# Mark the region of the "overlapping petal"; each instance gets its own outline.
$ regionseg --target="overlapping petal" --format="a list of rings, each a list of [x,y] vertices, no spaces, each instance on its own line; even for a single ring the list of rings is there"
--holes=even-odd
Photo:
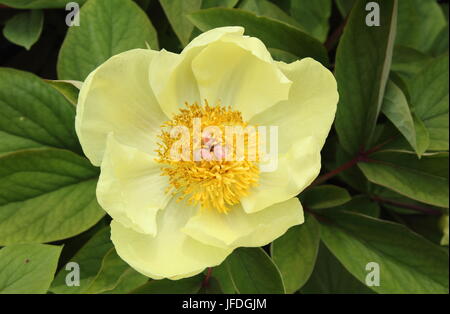
[[[304,219],[302,207],[298,199],[294,198],[287,201],[273,205],[261,211],[251,214],[247,214],[239,205],[232,208],[228,214],[221,214],[213,210],[201,210],[192,218],[191,218],[183,229],[185,233],[202,242],[209,244],[226,248],[249,247],[256,247],[265,245],[284,234],[291,227],[303,223]]]
[[[119,143],[111,133],[108,138],[105,156],[101,165],[101,174],[97,186],[97,198],[102,208],[106,210],[112,218],[116,220],[122,224],[139,232],[155,236],[157,233],[156,216],[159,210],[164,208],[170,200],[171,196],[168,177],[160,175],[160,165],[154,161],[155,156],[143,152],[135,148],[125,145]]]
[[[156,236],[149,235],[137,232],[132,229],[128,228],[114,220],[111,224],[111,238],[119,256],[135,269],[145,275],[155,279],[167,278],[172,279],[179,279],[192,276],[202,271],[207,267],[215,266],[219,264],[231,253],[231,249],[217,247],[205,244],[196,240],[182,232],[181,230],[198,209],[172,199],[164,210],[159,212],[157,218],[158,232]]]
[[[219,102],[223,105],[232,107],[242,112],[244,118],[248,119],[257,113],[266,109],[280,101],[287,99],[291,82],[274,63],[264,44],[258,39],[242,35],[244,31],[242,27],[225,27],[212,30],[201,35],[195,39],[178,55],[164,51],[152,61],[150,75],[150,81],[163,110],[169,116],[173,115],[186,101],[190,103],[208,101],[211,105]]]
[[[280,68],[293,83],[289,95],[289,100],[281,102],[254,117],[251,121],[252,124],[278,127],[278,168],[273,172],[262,172],[258,186],[251,191],[250,195],[242,200],[242,204],[246,212],[251,213],[259,211],[272,204],[284,201],[296,195],[309,185],[319,173],[321,164],[320,159],[320,152],[328,135],[334,119],[338,98],[337,85],[332,73],[318,62],[310,58],[306,58],[290,64],[278,63]]]
[[[93,164],[99,166],[102,160],[106,146],[106,140],[109,133],[113,132],[115,137],[121,142],[140,149],[144,152],[152,153],[156,147],[156,134],[159,130],[160,126],[167,118],[162,111],[152,91],[149,81],[149,71],[150,63],[159,52],[141,49],[135,49],[117,55],[111,58],[90,74],[82,86],[77,107],[76,124],[76,131],[84,152]]]

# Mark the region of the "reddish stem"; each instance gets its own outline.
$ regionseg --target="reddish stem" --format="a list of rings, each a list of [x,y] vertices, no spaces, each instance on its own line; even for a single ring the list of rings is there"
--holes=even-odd
[[[209,281],[212,275],[213,268],[211,266],[209,269],[208,267],[207,273],[202,283],[202,287],[207,287],[209,285]]]
[[[385,199],[375,196],[370,197],[376,202],[379,203],[383,203],[388,204],[402,208],[408,209],[420,212],[425,214],[432,215],[441,215],[442,213],[438,210],[433,209],[424,207],[417,205],[404,203]]]
[[[346,17],[344,21],[339,25],[327,39],[324,45],[328,52],[329,51],[336,45],[336,44],[343,32],[348,19],[348,17]]]
[[[333,177],[346,170],[351,168],[355,165],[360,162],[375,162],[375,160],[368,158],[369,155],[378,151],[384,146],[394,139],[393,137],[380,144],[364,152],[360,152],[357,156],[352,159],[339,167],[323,175],[318,177],[309,187],[315,186],[323,183]]]
[[[310,187],[318,185],[323,183],[333,177],[346,170],[351,168],[359,161],[359,157],[356,157],[337,168],[317,178],[310,186]]]

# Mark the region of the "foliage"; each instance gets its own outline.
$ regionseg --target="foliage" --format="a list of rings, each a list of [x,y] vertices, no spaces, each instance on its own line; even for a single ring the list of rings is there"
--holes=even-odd
[[[432,0],[380,0],[380,26],[366,26],[368,0],[240,0],[90,0],[80,1],[80,26],[67,27],[65,23],[67,0],[0,0],[0,19],[4,36],[0,40],[0,247],[0,293],[368,293],[448,293],[448,248],[441,246],[442,216],[448,215],[449,200],[448,173],[448,110],[448,5]],[[130,49],[148,47],[178,52],[202,31],[229,25],[244,25],[247,35],[261,38],[275,59],[287,62],[306,57],[315,58],[333,71],[337,80],[340,97],[335,123],[322,153],[322,173],[312,185],[298,196],[306,212],[304,224],[292,228],[267,248],[238,248],[219,266],[187,279],[150,281],[120,259],[110,240],[109,220],[95,199],[95,186],[100,172],[84,156],[75,133],[74,122],[79,85],[91,71],[112,56]],[[67,262],[77,262],[83,270],[79,286],[66,286]],[[380,285],[366,285],[369,262],[380,266]]]

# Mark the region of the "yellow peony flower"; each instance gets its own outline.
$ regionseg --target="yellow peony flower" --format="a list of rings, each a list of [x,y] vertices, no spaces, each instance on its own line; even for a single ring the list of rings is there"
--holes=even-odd
[[[318,174],[321,166],[320,153],[334,119],[338,97],[336,82],[331,72],[310,57],[289,64],[274,61],[263,43],[258,39],[243,35],[244,29],[240,27],[224,27],[205,32],[193,40],[180,54],[142,49],[131,50],[112,57],[89,75],[80,91],[76,120],[76,130],[85,154],[95,166],[101,166],[101,173],[97,187],[97,197],[100,204],[112,218],[111,237],[119,256],[139,272],[155,279],[167,278],[176,279],[192,276],[220,263],[237,247],[257,247],[265,245],[284,234],[287,229],[304,221],[302,206],[295,196],[310,184]],[[191,132],[195,132],[191,118],[201,118],[202,127],[216,124],[220,129],[228,124],[235,126],[278,126],[277,166],[273,171],[261,172],[261,154],[254,160],[241,159],[233,161],[217,158],[217,154],[225,156],[228,147],[212,135],[202,135],[199,145],[201,161],[183,159],[176,161],[169,159],[169,152],[173,139],[165,128],[180,124]]]

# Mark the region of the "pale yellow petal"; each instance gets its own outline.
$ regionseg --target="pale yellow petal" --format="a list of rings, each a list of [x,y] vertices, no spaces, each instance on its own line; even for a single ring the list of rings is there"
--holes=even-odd
[[[156,218],[157,212],[165,207],[171,198],[171,194],[166,192],[169,186],[168,177],[160,175],[160,164],[154,161],[155,156],[143,152],[132,147],[121,144],[117,142],[111,132],[108,138],[106,151],[101,166],[101,172],[97,187],[97,198],[100,204],[108,213],[113,218],[122,224],[139,232],[155,236],[157,232]]]
[[[207,99],[210,104],[220,103],[225,106],[229,106],[241,112],[246,121],[256,114],[263,111],[279,102],[288,98],[289,90],[292,83],[273,62],[265,46],[255,38],[229,35],[203,49],[195,58],[192,63],[193,72],[198,84],[201,99]]]
[[[191,41],[180,54],[171,53],[163,50],[154,58],[150,68],[150,82],[157,98],[165,114],[170,117],[178,112],[179,108],[183,107],[185,103],[204,102],[200,95],[197,82],[192,71],[191,64],[194,57],[206,46],[211,43],[219,40],[228,34],[241,35],[244,31],[242,27],[223,27],[211,30],[200,35]]]
[[[164,210],[159,212],[157,219],[158,229],[158,234],[154,237],[134,231],[113,220],[111,224],[111,238],[119,256],[135,269],[145,275],[155,279],[167,278],[172,279],[179,279],[192,276],[202,271],[206,268],[218,265],[231,253],[230,249],[213,246],[202,243],[185,234],[181,230],[187,222],[195,213],[197,209],[193,207],[188,207],[180,203],[172,200]]]
[[[206,99],[212,106],[220,102],[225,106],[230,106],[242,112],[244,118],[248,119],[282,100],[287,99],[290,87],[292,83],[283,73],[273,61],[267,49],[259,39],[242,35],[244,30],[240,27],[222,27],[202,34],[193,40],[179,55],[163,51],[152,62],[150,74],[150,81],[163,110],[169,116],[175,114],[186,103],[203,103]]]
[[[289,95],[289,101],[283,101],[252,118],[251,123],[261,126],[274,126],[278,127],[277,145],[278,149],[278,166],[274,172],[262,172],[260,176],[259,185],[252,189],[249,196],[241,200],[242,205],[245,211],[251,213],[259,211],[272,204],[282,202],[298,194],[316,178],[320,171],[321,161],[320,152],[325,142],[333,122],[338,100],[337,85],[332,73],[318,62],[310,58],[306,58],[290,64],[278,63],[279,67],[293,83]]]
[[[271,172],[261,172],[257,186],[251,189],[249,195],[241,199],[241,203],[244,209],[248,213],[254,213],[259,211],[274,204],[282,202],[296,196],[305,188],[310,185],[320,172],[321,165],[320,150],[321,146],[319,147],[317,141],[314,137],[310,137],[295,141],[298,145],[292,147],[289,151],[278,156],[278,165],[275,171]]]
[[[278,126],[279,131],[279,141],[278,145],[280,154],[288,151],[293,145],[297,145],[296,141],[311,136],[315,137],[321,149],[327,137],[333,123],[336,111],[338,99],[337,83],[332,73],[318,62],[310,58],[306,58],[289,64],[277,62],[278,65],[283,72],[293,83],[291,87],[288,100],[281,102],[265,111],[252,118],[251,123],[258,125],[269,126],[269,125]]]
[[[293,198],[287,201],[273,205],[257,213],[249,214],[244,211],[241,206],[234,206],[226,215],[212,210],[203,210],[199,212],[192,218],[183,229],[185,233],[204,243],[219,246],[232,248],[241,247],[257,247],[265,245],[284,234],[291,227],[303,223],[304,219],[302,207],[297,198]]]
[[[149,69],[151,61],[159,53],[155,51],[142,49],[135,49],[117,55],[109,59],[88,76],[81,89],[77,107],[76,124],[76,131],[85,154],[94,165],[100,165],[105,150],[107,134],[114,132],[116,138],[121,142],[149,153],[154,152],[156,135],[160,126],[167,118],[161,110],[149,84]]]
[[[239,26],[229,26],[225,27],[221,27],[212,29],[203,33],[199,35],[190,42],[183,50],[182,54],[186,54],[190,51],[194,49],[199,47],[201,48],[211,43],[219,40],[228,35],[241,36],[244,34],[244,28]]]

